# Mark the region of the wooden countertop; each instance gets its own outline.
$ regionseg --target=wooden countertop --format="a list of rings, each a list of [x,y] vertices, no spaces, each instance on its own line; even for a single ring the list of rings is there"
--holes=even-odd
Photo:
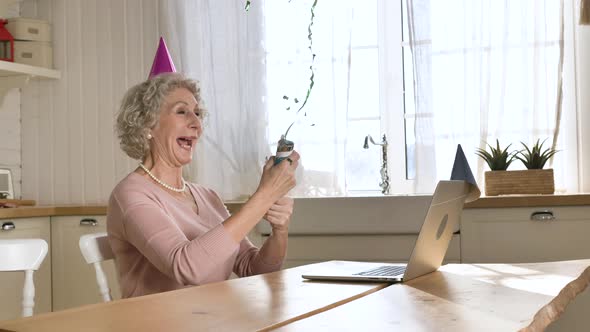
[[[555,195],[516,195],[494,196],[485,196],[465,205],[465,209],[474,208],[496,208],[519,207],[559,206],[577,206],[590,205],[590,194],[569,194],[565,195],[557,194]]]
[[[558,206],[577,206],[590,205],[590,194],[585,193],[583,194],[567,194],[545,195],[514,195],[492,196],[484,196],[473,202],[465,204],[465,209],[478,208],[497,208],[520,207]],[[244,202],[233,201],[225,203],[230,211],[238,209]],[[384,196],[375,196],[379,198]],[[344,196],[342,199],[346,199]]]
[[[36,206],[32,207],[26,206],[28,207],[6,208],[0,208],[0,219],[13,218],[42,217],[78,215],[106,215],[106,206]]]
[[[0,219],[15,218],[45,217],[60,216],[94,215],[106,215],[107,211],[107,207],[98,205],[94,206],[73,206],[24,206],[13,208],[0,208]],[[235,212],[243,204],[228,203],[228,208],[231,213]]]
[[[580,194],[566,194],[544,195],[513,195],[491,196],[484,196],[475,201],[465,204],[465,209],[478,208],[497,208],[520,207],[558,206],[577,206],[590,205],[590,194],[584,193]],[[230,211],[237,209],[243,204],[243,202],[235,201],[226,202],[226,205]],[[354,199],[356,197],[350,197],[350,199]],[[383,196],[374,196],[377,197],[385,197]],[[346,199],[346,197],[342,197],[342,199]]]
[[[590,194],[570,194],[566,195],[512,195],[504,196],[482,197],[475,201],[465,205],[465,209],[480,208],[496,208],[519,207],[560,206],[579,206],[590,205]],[[26,206],[15,208],[0,208],[0,219],[13,218],[40,217],[62,216],[75,215],[106,215],[107,210],[106,206],[73,206]],[[244,202],[226,202],[227,207],[232,213],[238,210]]]

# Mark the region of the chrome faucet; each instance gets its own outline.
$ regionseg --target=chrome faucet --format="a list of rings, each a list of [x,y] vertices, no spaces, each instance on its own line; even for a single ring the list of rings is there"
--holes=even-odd
[[[368,150],[369,146],[369,141],[374,145],[378,145],[382,147],[382,166],[380,172],[382,181],[378,184],[382,189],[382,194],[389,194],[390,188],[388,172],[387,161],[387,150],[388,144],[385,133],[382,138],[382,143],[376,143],[370,135],[367,135],[364,140],[363,148]]]

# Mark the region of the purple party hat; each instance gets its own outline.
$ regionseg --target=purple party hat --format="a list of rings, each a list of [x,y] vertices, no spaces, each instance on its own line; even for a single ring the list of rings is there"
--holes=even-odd
[[[176,72],[176,69],[174,65],[167,47],[163,37],[160,37],[158,48],[156,52],[154,60],[152,65],[148,79],[162,73],[172,72]]]

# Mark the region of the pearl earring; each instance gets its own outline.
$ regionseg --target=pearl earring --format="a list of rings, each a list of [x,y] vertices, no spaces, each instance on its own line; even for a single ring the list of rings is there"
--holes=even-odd
[[[148,132],[147,137],[148,141],[150,139],[152,139],[152,135],[149,133]]]

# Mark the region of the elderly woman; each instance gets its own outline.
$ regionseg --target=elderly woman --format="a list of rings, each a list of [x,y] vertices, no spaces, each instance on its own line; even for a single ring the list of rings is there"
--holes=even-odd
[[[199,285],[228,279],[232,271],[241,277],[280,270],[286,251],[288,226],[293,207],[293,200],[284,196],[295,184],[294,173],[300,157],[295,151],[289,159],[273,166],[273,157],[266,162],[257,190],[236,214],[230,215],[219,196],[212,190],[193,183],[186,183],[182,176],[182,167],[192,161],[194,148],[202,134],[202,120],[205,112],[198,87],[195,82],[175,73],[157,75],[131,88],[125,95],[118,115],[116,128],[122,149],[132,158],[140,160],[139,167],[123,179],[114,189],[109,200],[107,220],[108,235],[116,260],[123,297],[131,297],[173,290],[192,285]],[[247,234],[263,217],[272,225],[272,233],[259,250],[247,238]]]

